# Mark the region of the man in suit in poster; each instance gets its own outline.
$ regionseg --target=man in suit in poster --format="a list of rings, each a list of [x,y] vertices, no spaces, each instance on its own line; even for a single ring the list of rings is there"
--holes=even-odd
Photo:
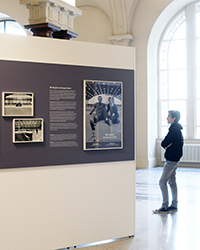
[[[112,123],[113,124],[118,124],[120,123],[119,116],[118,110],[117,106],[114,101],[114,97],[112,96],[108,98],[107,112],[110,120]]]

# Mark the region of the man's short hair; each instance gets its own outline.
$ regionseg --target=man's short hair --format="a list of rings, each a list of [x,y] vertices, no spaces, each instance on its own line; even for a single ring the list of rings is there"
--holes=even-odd
[[[168,112],[170,113],[172,118],[176,117],[174,118],[176,118],[175,121],[175,122],[179,122],[179,121],[181,117],[180,112],[176,110],[169,110]]]

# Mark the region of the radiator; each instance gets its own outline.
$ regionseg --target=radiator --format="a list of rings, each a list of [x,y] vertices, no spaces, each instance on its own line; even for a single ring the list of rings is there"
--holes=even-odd
[[[180,161],[184,163],[184,162],[189,163],[200,163],[200,144],[185,144],[183,147],[183,156]],[[161,161],[165,161],[164,154],[165,151],[162,147],[161,152]]]

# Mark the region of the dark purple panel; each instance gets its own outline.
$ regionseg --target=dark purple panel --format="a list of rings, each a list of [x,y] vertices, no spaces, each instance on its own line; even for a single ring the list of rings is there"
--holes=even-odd
[[[28,167],[86,163],[135,160],[134,151],[134,70],[104,68],[68,65],[63,65],[36,63],[6,61],[0,60],[0,88],[1,92],[33,92],[35,97],[34,118],[44,118],[44,142],[40,143],[24,143],[14,144],[12,141],[12,121],[14,117],[1,117],[0,130],[0,168],[9,168]],[[119,81],[123,82],[123,149],[104,150],[92,151],[83,151],[83,80],[87,80],[85,79],[111,81]],[[77,94],[76,98],[77,104],[76,108],[77,116],[76,122],[79,126],[76,130],[78,146],[72,147],[50,147],[50,122],[49,115],[50,111],[49,102],[49,92],[50,86],[64,87],[69,86],[73,87]]]

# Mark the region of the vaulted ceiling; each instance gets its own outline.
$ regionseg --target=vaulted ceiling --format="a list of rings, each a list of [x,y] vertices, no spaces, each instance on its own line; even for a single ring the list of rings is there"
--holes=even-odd
[[[112,24],[113,31],[113,35],[131,34],[130,33],[130,32],[132,16],[134,12],[136,6],[139,0],[76,0],[76,5],[78,8],[82,6],[92,6],[97,8],[104,12],[109,18]]]

